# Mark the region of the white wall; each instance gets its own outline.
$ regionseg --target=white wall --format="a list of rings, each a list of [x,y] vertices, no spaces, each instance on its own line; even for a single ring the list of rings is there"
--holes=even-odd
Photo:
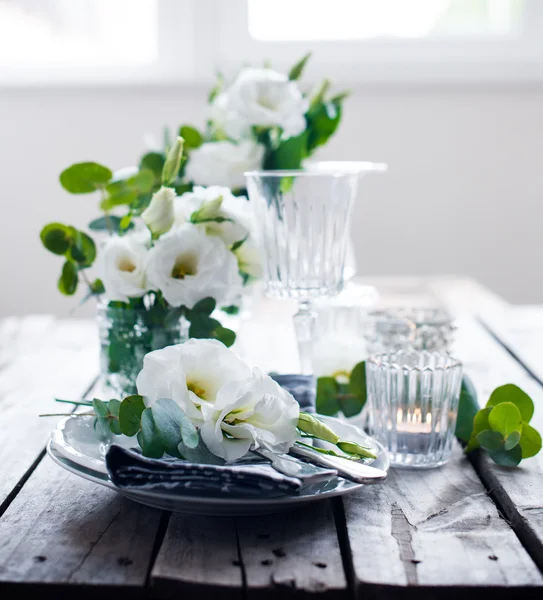
[[[543,243],[540,231],[543,214],[543,88],[412,88],[391,87],[357,90],[349,101],[341,130],[319,158],[376,160],[389,162],[389,174],[364,180],[353,223],[359,271],[364,274],[429,274],[454,273],[472,275],[513,302],[543,302],[543,284],[540,267]],[[61,297],[55,286],[62,260],[45,252],[37,236],[42,225],[56,219],[82,226],[95,215],[95,198],[69,195],[60,188],[57,173],[74,161],[95,160],[116,168],[134,163],[142,150],[142,133],[152,132],[160,137],[162,124],[203,123],[206,92],[203,88],[149,88],[0,90],[0,158],[2,225],[0,240],[0,315],[49,312],[65,316],[77,302]],[[77,314],[91,314],[90,306]]]

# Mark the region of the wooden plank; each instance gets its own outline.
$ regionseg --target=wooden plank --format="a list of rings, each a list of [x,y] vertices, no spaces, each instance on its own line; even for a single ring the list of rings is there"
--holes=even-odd
[[[54,420],[38,417],[40,413],[59,412],[59,404],[54,402],[54,397],[79,398],[84,393],[98,373],[98,343],[95,323],[91,321],[58,321],[46,316],[32,316],[4,321],[2,329],[3,359],[0,369],[0,440],[0,465],[3,465],[0,480],[0,514],[13,495],[14,489],[43,451],[46,442],[54,425]]]
[[[244,569],[247,589],[247,597],[251,600],[262,600],[270,598],[301,598],[315,595],[322,599],[347,597],[347,586],[332,508],[331,502],[325,501],[284,514],[258,518],[237,519],[241,561]]]
[[[153,547],[160,519],[161,512],[124,499],[115,492],[71,474],[54,464],[49,458],[44,458],[0,520],[0,596],[3,589],[13,589],[14,584],[32,584],[33,593],[47,590],[52,585],[77,585],[82,587],[97,586],[118,588],[128,586],[134,591],[143,590],[153,552]]]
[[[446,586],[460,588],[476,588],[478,596],[487,586],[527,587],[543,585],[543,577],[506,521],[502,519],[469,462],[462,455],[461,449],[457,446],[452,460],[444,467],[423,472],[412,470],[393,470],[386,485],[368,488],[344,500],[347,536],[359,598],[369,593],[383,594],[387,597],[400,597],[415,585],[427,593],[436,593]]]
[[[171,518],[164,539],[152,570],[150,583],[153,594],[159,597],[198,598],[218,597],[228,599],[243,599],[243,573],[239,554],[234,520],[229,518],[190,517],[174,513]]]

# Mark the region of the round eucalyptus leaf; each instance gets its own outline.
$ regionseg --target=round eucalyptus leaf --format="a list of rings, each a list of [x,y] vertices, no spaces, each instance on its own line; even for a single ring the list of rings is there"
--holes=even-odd
[[[519,464],[522,459],[522,452],[519,444],[510,450],[506,450],[505,447],[497,450],[489,451],[489,456],[499,465],[506,467],[515,467]]]
[[[493,407],[488,417],[488,421],[492,429],[493,430],[500,433],[506,439],[511,433],[516,432],[520,433],[522,429],[522,420],[520,412],[516,405],[511,402],[503,402]]]
[[[513,431],[515,432],[510,433],[508,437],[505,440],[504,447],[506,450],[510,450],[516,446],[519,442],[521,437],[521,434],[517,431]]]
[[[528,423],[532,418],[534,411],[534,405],[532,399],[520,388],[513,384],[506,384],[495,389],[492,393],[487,403],[487,407],[496,406],[501,403],[507,402],[515,404],[519,411],[523,421]]]
[[[152,458],[161,458],[164,453],[164,447],[157,428],[151,408],[146,408],[141,415],[141,429],[136,436],[144,456]]]
[[[73,237],[73,243],[70,248],[67,257],[85,267],[92,265],[92,264],[96,258],[97,249],[94,240],[84,232],[75,230]]]
[[[60,184],[69,192],[75,194],[83,194],[92,192],[100,187],[104,187],[112,178],[112,174],[111,170],[104,166],[93,162],[84,162],[71,165],[60,174]]]
[[[154,186],[155,176],[151,169],[144,168],[135,175],[129,178],[126,182],[129,187],[142,194],[150,192]]]
[[[131,395],[122,400],[119,410],[119,421],[121,430],[124,435],[131,437],[135,435],[141,429],[141,415],[145,409],[145,405],[143,397],[139,395]]]
[[[78,284],[78,273],[77,268],[71,261],[66,261],[63,266],[61,274],[57,285],[60,292],[65,295],[72,295],[76,292]]]
[[[227,347],[231,347],[234,343],[236,339],[236,335],[234,331],[224,327],[220,326],[214,329],[211,334],[211,337],[223,343]]]
[[[479,432],[476,436],[477,441],[479,445],[487,450],[498,450],[502,448],[504,444],[504,440],[503,436],[500,432],[496,431],[488,430]]]
[[[202,313],[206,315],[210,315],[214,311],[216,307],[216,301],[211,297],[206,297],[195,304],[191,310],[192,313]]]
[[[197,148],[203,144],[203,138],[201,134],[198,130],[191,126],[184,125],[180,127],[179,134],[185,141],[185,146],[190,149]]]
[[[316,409],[319,414],[334,416],[340,411],[340,407],[338,399],[338,385],[334,377],[320,377],[317,379],[316,400]]]
[[[159,180],[161,176],[165,161],[165,157],[164,154],[156,152],[149,152],[142,157],[140,161],[139,168],[142,169],[148,169],[152,171],[154,176],[156,180]]]
[[[474,384],[468,376],[464,375],[462,381],[455,433],[457,438],[465,442],[469,442],[474,428],[474,419],[478,412],[478,408],[477,393]],[[488,429],[488,426],[478,428],[479,430]]]
[[[50,223],[41,230],[40,235],[41,240],[45,248],[51,252],[58,255],[64,255],[68,250],[71,244],[71,237],[69,228],[62,224],[58,223]]]
[[[522,431],[519,443],[522,451],[522,459],[529,458],[538,454],[542,447],[542,438],[538,431],[525,422],[522,424]]]

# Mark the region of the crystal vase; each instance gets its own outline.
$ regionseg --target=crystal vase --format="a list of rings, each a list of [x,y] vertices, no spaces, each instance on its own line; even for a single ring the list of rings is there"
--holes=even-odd
[[[171,309],[158,313],[142,308],[115,307],[102,302],[98,307],[97,315],[100,340],[100,360],[101,384],[104,389],[121,399],[136,392],[136,379],[143,366],[144,356],[151,351],[161,349],[167,346],[184,342],[188,339],[188,322]]]

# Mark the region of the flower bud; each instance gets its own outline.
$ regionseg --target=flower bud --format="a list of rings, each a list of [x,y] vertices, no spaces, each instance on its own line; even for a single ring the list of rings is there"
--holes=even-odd
[[[144,222],[155,237],[157,237],[169,231],[173,225],[175,220],[174,207],[174,201],[176,197],[175,191],[170,188],[163,187],[154,194],[148,207],[141,215]]]

